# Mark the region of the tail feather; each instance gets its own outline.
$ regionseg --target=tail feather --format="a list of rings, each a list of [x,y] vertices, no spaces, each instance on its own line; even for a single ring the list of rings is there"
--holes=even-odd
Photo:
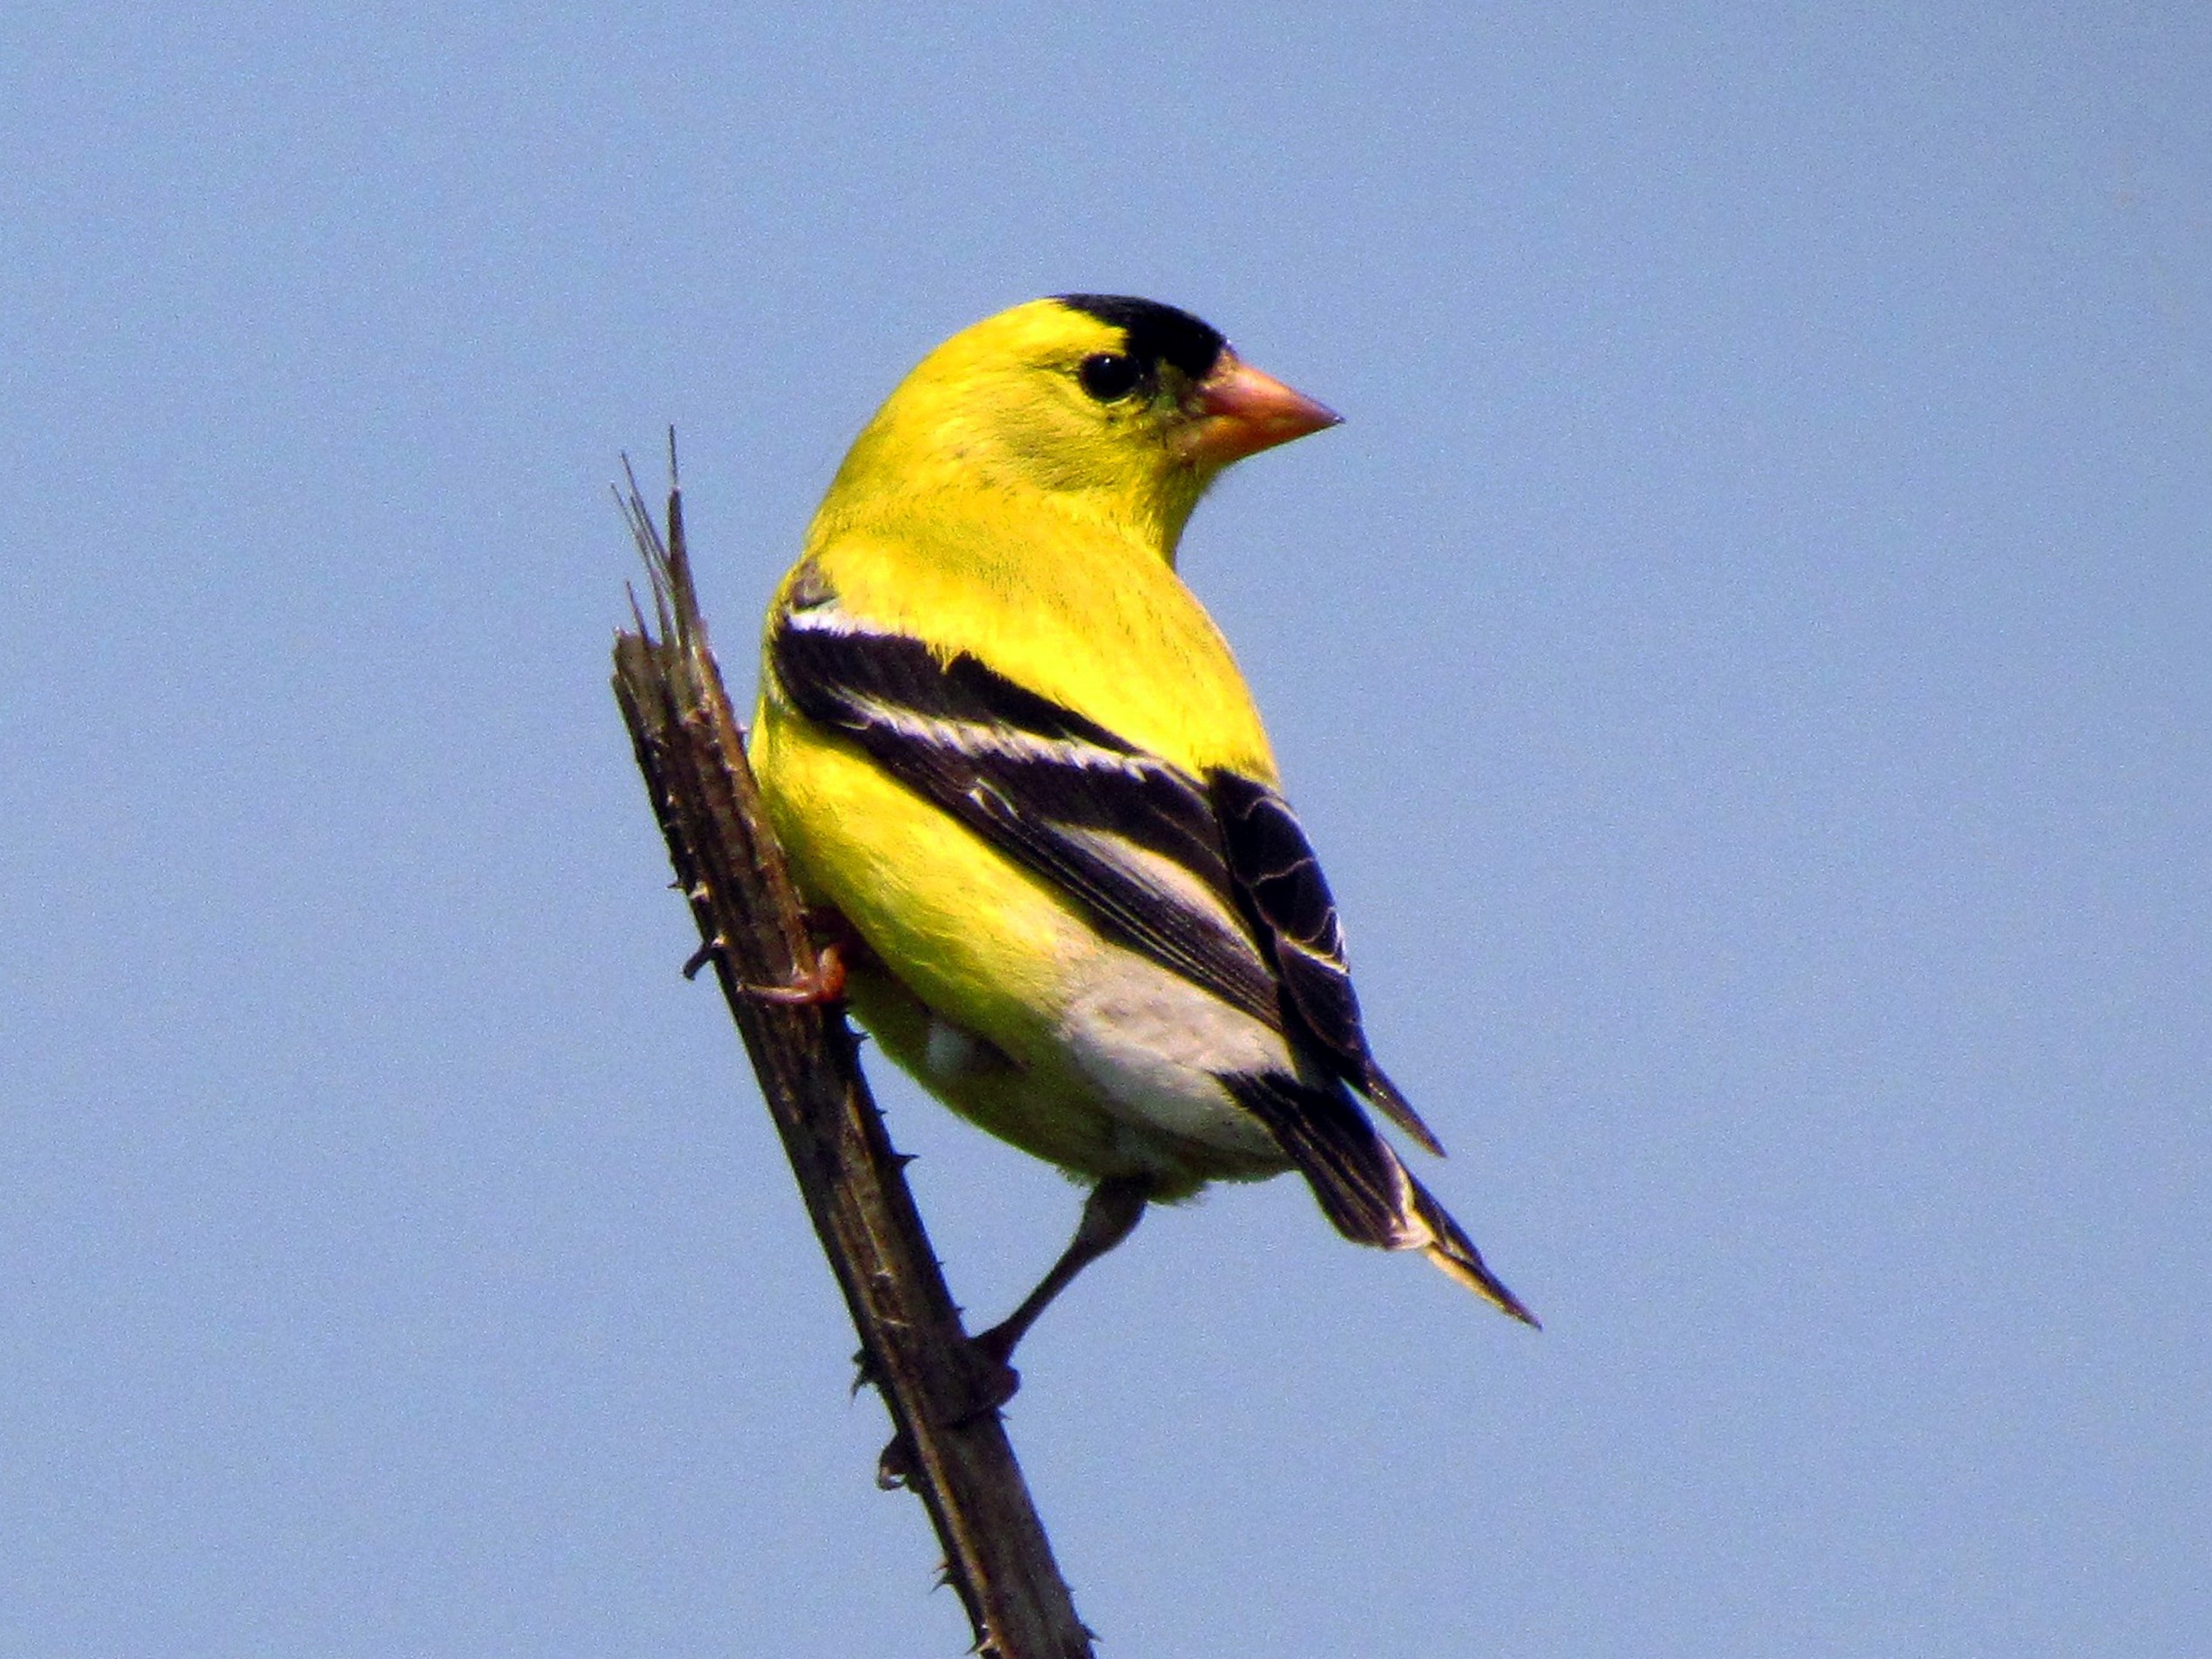
[[[1324,1211],[1340,1233],[1355,1241],[1392,1250],[1421,1250],[1439,1268],[1508,1315],[1535,1328],[1539,1322],[1519,1299],[1487,1268],[1474,1244],[1440,1203],[1419,1184],[1352,1100],[1339,1089],[1324,1089],[1283,1077],[1243,1075],[1222,1079],[1240,1104],[1260,1118],[1306,1180]]]
[[[1428,1235],[1426,1239],[1413,1238],[1398,1248],[1419,1248],[1435,1266],[1513,1317],[1537,1329],[1541,1322],[1519,1299],[1485,1264],[1478,1250],[1441,1205],[1400,1165],[1400,1171],[1410,1190],[1410,1210]]]

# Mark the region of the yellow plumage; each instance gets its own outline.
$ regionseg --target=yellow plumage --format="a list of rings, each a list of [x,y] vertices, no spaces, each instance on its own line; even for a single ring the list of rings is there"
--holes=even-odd
[[[1163,423],[1148,411],[1103,427],[1068,371],[1090,355],[1119,351],[1122,330],[1047,300],[1017,308],[957,335],[920,364],[854,444],[810,529],[805,553],[853,609],[927,640],[947,656],[965,651],[1188,769],[1229,764],[1275,774],[1266,734],[1225,640],[1174,568],[1178,541],[1191,509],[1220,468],[1177,463],[1157,439]]]
[[[1176,541],[1200,495],[1229,460],[1334,421],[1326,411],[1246,367],[1197,319],[1144,302],[1072,296],[1018,307],[954,337],[915,369],[853,445],[772,606],[751,760],[802,892],[848,946],[853,1008],[890,1057],[963,1116],[1033,1153],[1121,1196],[1111,1224],[1087,1212],[1073,1267],[1126,1234],[1147,1200],[1182,1197],[1205,1180],[1303,1170],[1339,1227],[1366,1241],[1422,1249],[1511,1311],[1521,1311],[1366,1125],[1353,1091],[1426,1135],[1365,1052],[1317,866],[1289,885],[1258,880],[1276,842],[1311,859],[1280,799],[1267,736],[1225,640],[1174,569]],[[1004,1328],[1003,1352],[1064,1277]],[[1306,1147],[1309,1118],[1351,1151]]]

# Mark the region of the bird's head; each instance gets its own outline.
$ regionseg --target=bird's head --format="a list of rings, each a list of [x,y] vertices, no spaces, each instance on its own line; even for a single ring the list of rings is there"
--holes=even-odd
[[[1140,538],[1171,560],[1185,520],[1206,488],[1231,461],[1338,423],[1334,412],[1240,360],[1218,330],[1188,313],[1147,299],[1079,294],[1030,302],[973,325],[942,344],[911,371],[855,443],[831,492],[831,500],[956,492],[1055,497],[1072,511]]]

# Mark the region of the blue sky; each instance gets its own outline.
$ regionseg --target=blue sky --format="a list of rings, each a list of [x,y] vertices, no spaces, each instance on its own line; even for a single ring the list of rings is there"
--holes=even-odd
[[[1084,1614],[1113,1654],[2182,1656],[2212,1624],[2202,1556],[2212,1481],[2212,27],[2188,7],[1758,9],[983,7],[934,21],[881,9],[235,9],[186,19],[97,5],[17,9],[0,26],[0,360],[7,363],[0,811],[0,1647],[22,1654],[957,1653],[966,1639],[917,1506],[871,1486],[881,1409],[845,1397],[852,1340],[714,994],[676,976],[691,943],[604,683],[631,558],[605,485],[677,425],[710,618],[742,683],[761,606],[849,437],[914,359],[964,323],[1039,292],[1125,290],[1186,304],[1347,424],[1242,468],[1193,521],[1183,568],[1238,648],[1340,900],[1381,1057],[1455,1152],[1427,1175],[1548,1329],[1522,1332],[1417,1263],[1345,1247],[1288,1180],[1154,1214],[1030,1339],[1011,1427]],[[878,1078],[957,1294],[994,1319],[1063,1241],[1074,1190]]]

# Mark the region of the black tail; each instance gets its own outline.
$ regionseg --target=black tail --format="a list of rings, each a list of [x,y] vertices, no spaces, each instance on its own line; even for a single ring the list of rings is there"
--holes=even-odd
[[[1324,1211],[1340,1233],[1355,1241],[1392,1250],[1419,1249],[1440,1269],[1516,1319],[1535,1327],[1539,1323],[1515,1295],[1487,1269],[1475,1247],[1440,1204],[1416,1180],[1355,1103],[1340,1090],[1319,1088],[1283,1078],[1245,1076],[1222,1079],[1240,1104],[1260,1118],[1308,1182]]]

